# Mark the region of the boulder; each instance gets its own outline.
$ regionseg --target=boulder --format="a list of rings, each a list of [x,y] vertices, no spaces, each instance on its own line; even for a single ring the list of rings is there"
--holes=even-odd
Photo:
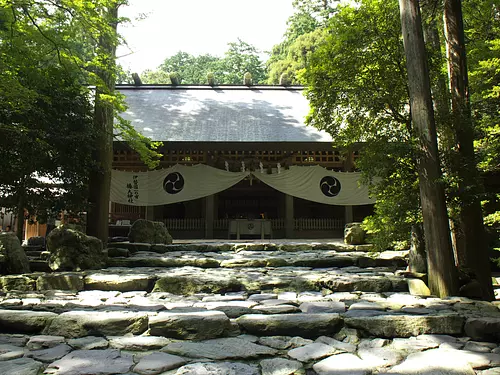
[[[361,226],[361,223],[349,223],[345,225],[344,234],[344,241],[346,244],[353,245],[360,245],[365,243],[366,232],[364,230]]]
[[[6,233],[0,233],[0,255],[3,255],[4,260],[4,264],[3,268],[6,274],[21,274],[30,272],[29,261],[22,247],[20,242],[15,233],[8,232]]]
[[[49,265],[53,271],[78,271],[90,269],[99,269],[105,266],[107,259],[107,255],[103,250],[103,246],[101,240],[87,235],[81,232],[62,225],[52,230],[47,238],[47,248],[50,253]]]
[[[172,238],[167,229],[164,223],[145,220],[143,219],[139,219],[134,222],[130,229],[128,236],[130,242],[133,243],[165,244],[172,244]]]

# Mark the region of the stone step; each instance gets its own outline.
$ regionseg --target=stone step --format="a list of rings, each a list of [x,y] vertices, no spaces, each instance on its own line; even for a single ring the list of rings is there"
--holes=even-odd
[[[206,268],[215,268],[219,267],[230,268],[255,267],[304,267],[319,268],[342,267],[385,267],[404,268],[407,264],[408,251],[386,251],[378,253],[352,252],[340,252],[333,250],[319,250],[310,249],[297,252],[292,252],[281,250],[272,250],[212,251],[208,252],[186,251],[174,251],[162,254],[154,252],[141,251],[125,256],[109,257],[107,266],[114,267],[175,267],[190,266]],[[117,255],[112,250],[111,255]]]
[[[406,293],[334,293],[326,295],[312,292],[297,294],[292,293],[274,294],[259,293],[255,294],[233,293],[221,295],[211,294],[201,294],[187,297],[164,293],[128,293],[93,291],[77,293],[50,292],[45,294],[37,293],[11,293],[1,298],[0,307],[0,325],[2,333],[21,334],[42,334],[75,338],[93,335],[102,336],[149,335],[181,340],[202,340],[246,334],[258,336],[296,336],[313,339],[323,336],[333,336],[344,328],[354,329],[363,337],[393,338],[418,336],[424,334],[443,334],[457,336],[467,335],[475,340],[500,341],[500,310],[498,304],[474,301],[464,298],[437,299],[412,296]]]
[[[383,373],[405,375],[429,374],[478,375],[498,375],[500,368],[500,301],[492,303],[460,298],[439,298],[414,296],[404,292],[396,293],[306,291],[299,293],[288,291],[279,293],[259,292],[198,293],[190,295],[139,291],[129,292],[92,290],[77,292],[49,290],[43,292],[19,291],[0,294],[0,374],[38,375],[42,373],[55,375],[86,374],[170,375],[231,374],[246,375],[307,374],[326,375]],[[213,270],[189,268],[194,272],[209,272]]]
[[[3,359],[0,363],[0,374],[12,374],[35,375],[40,373],[57,375],[82,374],[136,374],[195,375],[224,374],[233,375],[310,374],[326,375],[330,374],[355,374],[366,375],[378,373],[413,375],[417,374],[490,375],[498,374],[500,351],[498,345],[486,342],[465,341],[461,338],[445,335],[421,335],[406,339],[389,340],[377,338],[360,338],[354,335],[337,334],[333,337],[321,336],[314,340],[294,336],[262,337],[243,335],[235,337],[212,339],[195,342],[174,342],[168,338],[143,336],[127,337],[122,336],[102,337],[91,336],[69,340],[59,336],[19,336],[0,335]],[[343,338],[352,342],[339,341]]]
[[[171,252],[227,252],[254,251],[276,251],[297,252],[313,250],[331,250],[339,252],[351,252],[355,251],[366,252],[373,252],[373,246],[369,244],[363,245],[351,245],[345,244],[341,239],[327,241],[294,241],[280,240],[275,242],[271,241],[231,242],[231,241],[186,243],[164,244],[131,243],[127,242],[113,242],[108,244],[108,248],[129,250],[131,254],[140,251],[155,252],[161,254]]]
[[[37,273],[4,276],[0,277],[0,287],[5,291],[41,291],[54,289],[59,290],[105,290],[126,292],[127,291],[151,291],[190,295],[198,293],[256,292],[265,291],[277,292],[282,291],[298,292],[309,291],[327,291],[335,292],[346,291],[389,292],[404,291],[408,290],[407,280],[398,274],[402,269],[378,267],[362,268],[352,266],[342,268],[278,267],[210,268],[190,267],[186,266],[169,268],[151,267],[138,267],[134,268],[112,267],[98,271]]]

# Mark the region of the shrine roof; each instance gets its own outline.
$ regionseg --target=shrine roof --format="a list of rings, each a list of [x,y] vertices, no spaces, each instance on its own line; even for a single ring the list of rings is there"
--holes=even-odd
[[[155,141],[178,142],[332,142],[331,136],[327,133],[305,124],[305,117],[309,111],[309,104],[300,86],[287,87],[277,86],[181,86],[164,85],[152,86],[148,85],[134,86],[117,85],[117,90],[124,95],[128,108],[122,115],[125,119],[130,120],[135,129]]]

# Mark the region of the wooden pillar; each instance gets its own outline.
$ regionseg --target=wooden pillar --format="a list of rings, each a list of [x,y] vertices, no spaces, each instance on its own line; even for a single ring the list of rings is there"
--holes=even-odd
[[[215,195],[212,195],[205,197],[205,238],[208,239],[213,239],[214,235],[214,219]]]
[[[293,196],[286,194],[285,197],[285,237],[290,239],[295,237],[294,236],[294,200]]]
[[[154,221],[154,206],[146,206],[146,220]]]
[[[345,208],[345,224],[353,222],[353,206],[351,205],[346,205]]]
[[[344,171],[346,172],[350,172],[354,171],[354,154],[352,150],[353,149],[349,149],[345,157],[344,166]],[[353,206],[351,205],[346,205],[345,208],[345,224],[353,222]]]

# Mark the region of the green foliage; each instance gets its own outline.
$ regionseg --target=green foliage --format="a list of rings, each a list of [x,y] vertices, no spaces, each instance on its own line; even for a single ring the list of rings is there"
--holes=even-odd
[[[415,168],[415,150],[411,130],[404,51],[399,20],[398,1],[365,0],[356,6],[340,6],[329,22],[325,40],[311,55],[302,76],[307,83],[306,94],[311,104],[311,110],[307,119],[308,123],[329,132],[340,146],[348,146],[360,142],[363,146],[356,167],[363,171],[364,182],[370,184],[371,193],[377,200],[374,215],[366,219],[364,224],[378,248],[386,248],[395,242],[408,240],[411,226],[420,220],[419,207],[418,180]]]
[[[251,73],[254,84],[263,83],[266,79],[266,73],[262,62],[255,47],[239,39],[237,41],[228,44],[229,48],[225,53],[225,57],[220,60],[218,67],[218,71],[214,71],[217,78],[217,73],[219,74],[220,80],[216,79],[216,82],[227,84],[242,84],[243,75],[247,72]]]
[[[144,83],[155,84],[172,84],[169,74],[176,73],[180,80],[179,84],[189,84],[194,85],[207,84],[207,74],[212,73],[216,84],[234,84],[241,85],[243,80],[243,75],[247,72],[252,74],[254,84],[264,83],[267,78],[264,65],[255,47],[239,39],[237,41],[228,44],[229,48],[223,57],[218,57],[207,54],[198,56],[194,56],[180,50],[176,55],[166,58],[162,64],[155,70],[146,70],[141,74],[141,78]]]
[[[499,185],[494,182],[500,178],[500,59],[500,7],[496,1],[492,0],[481,1],[477,0],[469,0],[464,2],[464,15],[465,31],[469,42],[468,46],[472,112],[474,124],[477,132],[475,143],[480,168],[486,177],[486,196],[483,200],[484,221],[493,238],[491,242],[491,247],[500,249],[500,196],[494,187]]]
[[[185,84],[205,84],[207,73],[213,70],[220,58],[207,54],[206,55],[194,56],[185,52],[179,51],[176,55],[166,58],[157,70],[147,70],[142,73],[141,78],[144,83],[157,84],[171,84],[169,73],[177,73],[180,79],[180,83]]]
[[[105,44],[114,46],[120,41],[113,28],[113,24],[123,21],[114,17],[106,17],[106,10],[126,2],[114,0],[100,0],[89,2],[78,0],[36,0],[29,2],[14,0],[0,0],[0,113],[0,155],[3,165],[0,169],[0,195],[2,199],[0,206],[26,208],[40,217],[49,211],[57,212],[64,208],[68,210],[80,210],[84,208],[88,192],[87,181],[89,172],[95,168],[93,156],[97,133],[94,127],[94,99],[105,103],[117,113],[123,111],[123,100],[111,90],[105,90],[105,77],[113,77],[117,74],[114,58],[101,47]],[[122,138],[142,147],[142,153],[148,161],[156,156],[146,138],[141,136],[131,127],[119,121],[118,131],[122,133]]]
[[[277,45],[273,51],[273,55],[267,64],[269,78],[267,83],[274,84],[278,84],[281,76],[284,72],[289,77],[291,84],[303,84],[304,80],[302,77],[308,64],[312,54],[320,45],[325,39],[327,35],[326,29],[322,28],[317,29],[299,36],[287,46]],[[285,52],[279,54],[275,52],[282,48]]]

